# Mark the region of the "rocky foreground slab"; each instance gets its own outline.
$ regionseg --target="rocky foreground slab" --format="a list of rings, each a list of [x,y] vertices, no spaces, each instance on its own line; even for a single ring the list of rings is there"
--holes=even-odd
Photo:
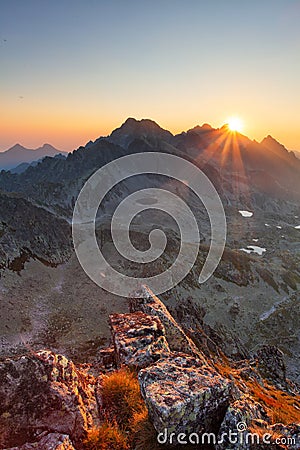
[[[159,299],[147,288],[142,299],[131,301],[131,313],[110,315],[113,347],[99,350],[98,365],[77,367],[66,357],[47,350],[29,353],[21,357],[3,359],[0,364],[0,448],[14,450],[85,450],[83,443],[91,429],[96,429],[106,419],[101,396],[101,384],[105,373],[127,365],[138,373],[138,379],[150,420],[157,434],[180,436],[192,435],[214,437],[217,441],[210,447],[218,450],[299,449],[300,413],[300,402],[296,388],[286,381],[284,366],[279,352],[269,347],[259,353],[261,359],[245,360],[235,363],[231,362],[217,351],[210,357],[192,342]],[[258,446],[255,440],[245,440],[250,429],[259,436],[265,433],[281,437],[285,441]],[[229,440],[230,431],[238,431],[239,440],[233,442]],[[277,368],[270,369],[270,361],[276,362]],[[175,444],[176,439],[167,443]]]
[[[212,367],[203,364],[201,360],[182,354],[173,354],[169,357],[162,359],[155,364],[139,372],[139,378],[142,394],[145,400],[151,418],[156,429],[160,433],[168,430],[169,434],[174,432],[177,436],[181,433],[189,434],[193,432],[199,433],[208,432],[213,432],[217,433],[232,396],[231,392],[233,384],[227,379],[221,376]]]

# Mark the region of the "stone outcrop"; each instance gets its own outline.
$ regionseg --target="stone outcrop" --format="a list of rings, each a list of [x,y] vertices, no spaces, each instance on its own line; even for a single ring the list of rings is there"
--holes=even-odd
[[[220,375],[212,368],[198,359],[187,355],[174,353],[169,358],[163,359],[149,367],[140,371],[139,376],[141,391],[149,412],[150,417],[158,433],[164,433],[166,429],[170,433],[188,433],[217,432],[223,419],[231,397],[231,391],[232,385],[230,381]]]
[[[140,298],[130,298],[130,312],[142,311],[147,314],[159,318],[165,329],[165,334],[171,351],[176,351],[185,353],[199,358],[205,361],[205,358],[201,351],[197,348],[193,341],[187,336],[180,325],[175,320],[166,307],[161,301],[148,287],[145,286],[141,288]]]
[[[217,441],[216,450],[235,450],[249,450],[249,443],[247,443],[246,435],[249,431],[252,424],[256,421],[264,421],[267,417],[265,412],[260,404],[256,402],[248,395],[244,394],[229,406],[227,410],[219,431]],[[238,442],[234,443],[235,439],[230,436],[228,432],[236,433],[239,437]]]
[[[257,352],[255,356],[257,361],[257,366],[259,371],[263,377],[267,379],[280,388],[286,389],[287,384],[286,373],[286,369],[284,361],[284,356],[281,350],[274,346],[268,345],[263,345]]]
[[[40,433],[45,430],[69,435],[75,444],[81,442],[89,428],[96,424],[98,415],[92,380],[76,369],[73,363],[63,356],[47,351],[43,351],[16,359],[7,359],[0,364],[0,448],[6,448],[16,444],[21,445],[27,442],[33,442]]]
[[[142,312],[136,312],[128,314],[116,314],[110,315],[110,322],[115,350],[115,358],[117,367],[124,365],[140,368],[145,367],[158,360],[163,356],[167,356],[170,352],[168,344],[165,337],[165,330],[160,320],[156,317],[150,316]]]
[[[61,434],[57,433],[50,433],[43,436],[37,441],[33,443],[27,443],[19,447],[14,447],[6,450],[76,450],[73,445],[68,435]]]
[[[196,436],[205,443],[214,443],[215,450],[268,450],[271,444],[274,450],[299,450],[299,424],[284,425],[280,424],[272,425],[272,409],[269,403],[255,397],[253,385],[264,390],[264,377],[281,389],[286,381],[282,354],[275,347],[265,346],[256,354],[256,359],[234,362],[223,356],[216,343],[218,339],[202,338],[200,352],[163,304],[148,288],[142,288],[143,298],[130,299],[131,313],[110,315],[113,346],[99,349],[95,358],[95,364],[83,364],[78,368],[64,356],[47,351],[42,351],[0,361],[0,447],[9,450],[81,450],[88,431],[99,424],[106,417],[102,394],[103,372],[124,366],[134,367],[137,371],[142,395],[145,401],[151,421],[162,443],[175,445],[182,443],[182,437]],[[246,441],[247,432],[264,433],[285,439],[286,444],[278,443],[266,444]],[[287,390],[279,395],[288,397],[287,404],[291,411],[291,420],[295,419],[299,405],[295,391],[289,395]],[[195,326],[187,310],[182,312],[186,325]],[[238,441],[229,439],[230,432],[238,434]],[[273,389],[270,396],[281,391]],[[195,439],[193,443],[202,442]]]

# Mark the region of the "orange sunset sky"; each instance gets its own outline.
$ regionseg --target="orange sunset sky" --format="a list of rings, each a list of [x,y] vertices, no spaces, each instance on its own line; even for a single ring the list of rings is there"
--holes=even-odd
[[[0,151],[6,150],[17,142],[32,149],[47,141],[62,150],[71,150],[102,135],[108,134],[128,117],[151,118],[175,134],[206,121],[215,127],[222,126],[230,116],[239,116],[244,124],[243,133],[253,139],[260,140],[269,133],[290,149],[300,150],[300,1],[269,0],[254,1],[182,1],[172,0],[144,2],[136,1],[75,1],[0,0],[1,9],[0,22],[0,96]]]

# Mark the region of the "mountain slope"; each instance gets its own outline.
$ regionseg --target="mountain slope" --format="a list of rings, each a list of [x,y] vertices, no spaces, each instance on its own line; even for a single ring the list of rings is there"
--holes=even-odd
[[[269,136],[260,143],[251,140],[245,136],[238,133],[231,133],[226,126],[219,129],[212,129],[206,126],[204,127],[197,127],[174,137],[173,145],[180,149],[195,161],[206,161],[218,167],[222,174],[237,174],[245,178],[248,186],[273,197],[288,198],[295,198],[300,199],[300,161],[296,159],[293,153],[286,150],[284,146],[280,144]]]
[[[71,255],[71,232],[69,224],[64,220],[40,207],[34,205],[17,194],[0,193],[0,268],[8,268],[19,271],[23,266],[24,262],[31,257],[36,258],[49,265],[53,266],[64,262]]]
[[[32,163],[22,163],[11,169],[10,170],[11,173],[14,174],[20,174],[24,172],[30,167],[34,167],[38,165],[44,158],[42,158],[37,160],[30,162]],[[66,154],[58,153],[52,158],[60,159],[64,159],[66,158]]]
[[[300,151],[296,150],[292,150],[292,154],[293,152],[297,158],[300,159]]]

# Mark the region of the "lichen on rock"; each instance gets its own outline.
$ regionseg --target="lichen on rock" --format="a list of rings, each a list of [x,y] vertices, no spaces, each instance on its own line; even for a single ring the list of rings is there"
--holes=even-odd
[[[56,433],[50,433],[42,436],[39,440],[33,443],[27,443],[19,447],[14,447],[6,450],[76,450],[71,441],[68,435]]]
[[[211,367],[200,360],[191,356],[178,353],[173,353],[170,357],[161,360],[149,367],[139,372],[139,378],[142,394],[148,408],[149,415],[158,433],[163,432],[167,429],[167,433],[188,433],[217,432],[226,412],[231,396],[232,383],[220,375]]]
[[[147,287],[143,286],[141,289],[139,298],[130,298],[130,311],[134,312],[137,311],[142,311],[147,314],[159,318],[165,329],[165,335],[171,350],[185,353],[199,358],[205,361],[205,358],[203,354],[189,337],[185,333],[180,325],[175,320],[161,300]]]
[[[110,321],[115,351],[115,356],[117,367],[124,365],[140,368],[144,367],[171,353],[165,337],[165,330],[162,324],[158,318],[154,316],[150,316],[142,312],[137,312],[126,314],[116,314],[110,315]]]
[[[42,351],[14,359],[7,359],[0,363],[0,445],[3,449],[13,445],[21,445],[27,442],[34,441],[41,431],[48,430],[69,435],[74,442],[80,442],[85,435],[88,429],[98,423],[98,415],[96,399],[94,393],[93,379],[87,377],[76,368],[72,362],[62,355],[55,354],[49,351]]]

